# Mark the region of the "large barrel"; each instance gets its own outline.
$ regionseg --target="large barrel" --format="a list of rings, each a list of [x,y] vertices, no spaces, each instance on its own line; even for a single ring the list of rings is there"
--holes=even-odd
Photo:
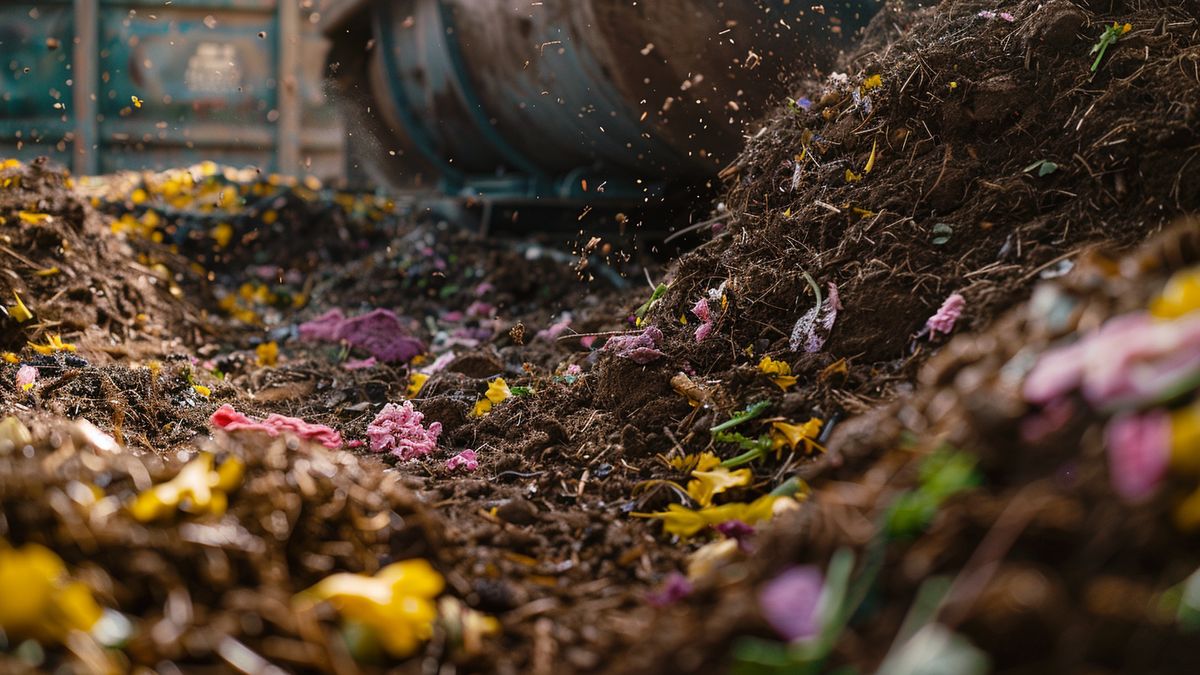
[[[874,13],[878,0],[842,0],[837,4],[795,0],[550,0],[535,3],[505,0],[361,0],[332,19],[326,33],[334,40],[331,68],[341,76],[360,141],[357,161],[373,157],[374,169],[399,185],[435,182],[449,194],[541,199],[605,199],[643,199],[669,180],[692,180],[716,174],[743,145],[747,123],[758,118],[792,72],[833,61],[838,46]]]

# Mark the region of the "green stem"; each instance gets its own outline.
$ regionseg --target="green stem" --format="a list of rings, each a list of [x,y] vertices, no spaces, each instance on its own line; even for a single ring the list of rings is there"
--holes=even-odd
[[[761,401],[750,406],[743,412],[733,417],[725,422],[710,429],[711,433],[718,433],[735,427],[745,422],[749,421],[758,417],[770,407],[771,402],[768,400]]]

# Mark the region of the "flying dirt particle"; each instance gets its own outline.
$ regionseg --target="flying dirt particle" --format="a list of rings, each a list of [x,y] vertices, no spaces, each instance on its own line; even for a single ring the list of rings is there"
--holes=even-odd
[[[509,330],[509,336],[515,345],[522,346],[526,343],[524,341],[526,329],[522,322],[518,322]]]

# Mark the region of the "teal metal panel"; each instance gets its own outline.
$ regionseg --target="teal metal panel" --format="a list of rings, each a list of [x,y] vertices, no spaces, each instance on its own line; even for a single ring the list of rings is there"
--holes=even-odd
[[[73,7],[70,0],[34,2],[6,2],[0,5],[0,156],[14,156],[28,160],[40,155],[49,155],[60,161],[68,161],[70,152],[70,133],[73,127],[71,89],[67,83],[71,78],[71,47],[74,37]]]
[[[208,159],[238,165],[254,164],[266,171],[278,171],[281,147],[295,170],[331,175],[340,170],[342,145],[339,121],[327,101],[322,80],[327,44],[306,12],[286,25],[295,34],[283,35],[279,14],[282,8],[298,13],[297,5],[279,6],[275,0],[138,0],[54,0],[43,2],[0,2],[0,157],[17,156],[26,159],[45,154],[71,165],[75,129],[94,130],[99,147],[89,162],[75,162],[105,172],[123,169],[159,169]],[[97,35],[93,44],[76,43],[76,12],[85,13],[88,4],[97,6]],[[94,81],[76,83],[73,79],[72,57],[75,50],[95,72]],[[95,113],[90,125],[81,126],[73,110],[81,102],[91,104],[93,94]],[[48,38],[57,39],[58,49],[48,47]],[[71,100],[75,86],[84,98]],[[286,81],[289,95],[280,96]]]

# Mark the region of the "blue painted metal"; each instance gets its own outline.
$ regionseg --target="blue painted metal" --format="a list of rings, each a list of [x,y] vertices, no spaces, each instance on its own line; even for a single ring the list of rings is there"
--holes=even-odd
[[[778,77],[797,61],[827,61],[834,51],[827,48],[865,23],[878,7],[878,0],[843,0],[825,3],[825,14],[812,13],[808,4],[785,0],[660,0],[648,3],[617,3],[610,0],[546,0],[514,7],[510,0],[367,0],[356,5],[369,16],[375,42],[373,92],[377,105],[373,111],[397,137],[380,142],[414,150],[424,159],[417,167],[400,151],[381,161],[401,183],[430,165],[441,173],[441,188],[450,194],[519,200],[641,201],[656,195],[667,179],[713,177],[740,147],[744,125],[760,113],[778,86]],[[746,63],[750,53],[769,64],[757,71]],[[585,187],[605,185],[603,193]]]
[[[336,112],[326,101],[323,77],[328,43],[314,23],[281,13],[300,11],[295,0],[133,0],[74,0],[0,3],[0,52],[9,57],[0,63],[0,156],[31,157],[48,154],[62,162],[102,172],[124,169],[157,169],[209,159],[232,164],[332,176],[343,172],[343,135]],[[75,14],[92,6],[98,28],[94,39],[77,30]],[[81,149],[94,145],[85,139],[93,129],[96,148],[88,155],[72,157],[71,139],[79,137]],[[96,76],[75,81],[72,61],[94,66]],[[86,114],[86,104],[94,102],[94,114]],[[47,40],[57,40],[57,49],[48,49]]]

